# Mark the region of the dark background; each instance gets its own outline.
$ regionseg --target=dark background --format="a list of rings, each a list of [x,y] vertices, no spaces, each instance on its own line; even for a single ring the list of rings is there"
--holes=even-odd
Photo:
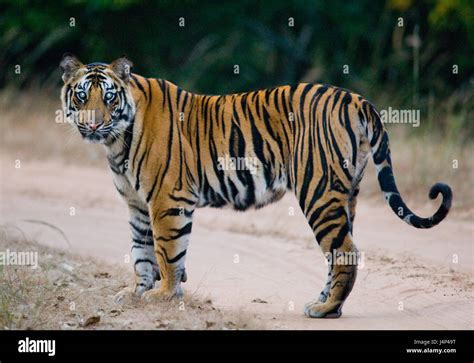
[[[403,107],[420,109],[425,126],[460,136],[460,128],[468,128],[459,141],[472,137],[474,53],[474,2],[469,0],[305,1],[172,1],[100,0],[37,1],[14,0],[3,2],[0,18],[0,87],[60,86],[60,75],[57,66],[64,51],[74,53],[85,63],[96,61],[109,62],[125,53],[135,63],[134,72],[147,76],[167,79],[191,91],[211,94],[239,92],[298,82],[312,82],[329,83],[350,89],[363,95],[381,107]],[[240,65],[240,74],[234,74],[234,65]],[[343,65],[349,65],[349,74],[343,74]],[[21,74],[15,73],[15,65],[21,65]],[[459,73],[453,74],[453,65],[458,65]],[[185,26],[179,27],[180,18],[184,18]],[[294,18],[294,27],[289,26],[289,18]],[[403,18],[403,27],[398,26],[399,18]]]

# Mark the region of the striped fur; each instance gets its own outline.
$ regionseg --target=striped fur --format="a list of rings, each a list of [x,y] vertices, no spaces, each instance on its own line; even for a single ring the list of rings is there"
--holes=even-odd
[[[132,252],[136,276],[135,293],[150,298],[168,298],[182,294],[180,283],[186,279],[184,262],[195,208],[206,206],[217,207],[230,206],[238,210],[262,207],[281,198],[288,189],[294,192],[323,252],[341,255],[357,252],[352,235],[357,196],[367,160],[372,155],[381,189],[388,203],[399,218],[417,228],[430,228],[445,218],[451,205],[452,191],[446,184],[435,184],[428,195],[433,199],[442,193],[443,203],[432,217],[420,218],[407,208],[396,187],[391,164],[388,136],[374,107],[362,97],[343,89],[321,84],[298,84],[245,93],[220,96],[199,95],[188,92],[165,80],[145,78],[128,72],[132,64],[124,57],[108,65],[98,63],[83,65],[74,56],[66,55],[61,63],[65,84],[62,91],[62,101],[67,114],[87,110],[95,110],[105,132],[99,135],[87,129],[88,120],[80,117],[77,126],[85,138],[105,145],[116,188],[129,206],[132,237]],[[342,305],[350,292],[356,277],[357,263],[343,264],[332,261],[329,265],[328,281],[319,298],[305,305],[305,314],[311,317],[340,317]],[[113,106],[106,101],[105,94],[109,89],[116,93]],[[87,94],[86,100],[77,100],[77,93],[84,90]],[[239,165],[225,164],[225,160],[244,161]],[[154,282],[161,277],[160,288],[154,289]]]

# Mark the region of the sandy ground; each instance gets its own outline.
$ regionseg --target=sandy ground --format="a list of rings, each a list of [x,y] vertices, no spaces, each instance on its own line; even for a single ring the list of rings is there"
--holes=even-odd
[[[0,265],[0,329],[30,330],[57,329],[66,330],[98,330],[103,329],[128,330],[133,329],[152,330],[185,329],[214,330],[258,329],[264,328],[261,323],[248,313],[240,311],[223,311],[214,306],[212,300],[208,297],[197,294],[189,294],[178,300],[150,302],[137,298],[126,299],[119,304],[115,303],[114,294],[129,284],[129,272],[121,266],[116,266],[97,259],[72,253],[52,247],[48,247],[27,238],[16,226],[0,228],[0,251],[11,250],[14,243],[15,251],[27,251],[36,254],[38,260],[28,265]]]
[[[259,325],[274,329],[474,329],[473,269],[473,242],[474,226],[472,222],[450,218],[432,230],[416,230],[399,221],[387,206],[359,199],[354,233],[356,243],[363,256],[357,282],[340,319],[318,320],[306,318],[303,314],[303,304],[318,295],[324,283],[327,269],[323,256],[293,197],[288,195],[282,201],[257,211],[238,213],[231,210],[201,209],[196,211],[187,262],[188,281],[184,285],[185,293],[209,296],[215,306],[225,313],[243,312],[251,314]],[[45,245],[65,249],[67,253],[93,257],[124,271],[132,278],[132,266],[124,260],[130,250],[126,208],[114,191],[110,173],[107,169],[68,166],[55,162],[22,162],[21,168],[15,169],[14,157],[1,156],[1,204],[0,223],[17,225],[32,238]],[[55,225],[67,235],[69,246],[60,234],[47,226],[24,221],[38,220]],[[435,210],[437,203],[418,207],[410,205],[415,211],[426,215]]]

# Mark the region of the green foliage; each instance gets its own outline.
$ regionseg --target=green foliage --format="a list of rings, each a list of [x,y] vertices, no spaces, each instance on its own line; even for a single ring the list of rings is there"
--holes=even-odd
[[[143,75],[167,79],[195,92],[216,93],[236,92],[304,81],[330,83],[351,89],[375,101],[387,100],[391,105],[428,107],[428,98],[438,100],[456,95],[451,111],[467,126],[472,106],[472,81],[474,73],[474,6],[471,0],[458,0],[316,1],[290,1],[276,0],[269,2],[250,0],[230,2],[182,0],[141,1],[133,0],[68,0],[64,2],[11,0],[3,3],[3,9],[0,13],[0,85],[11,83],[23,86],[34,80],[43,83],[60,83],[60,75],[57,66],[64,51],[74,53],[84,62],[101,61],[108,62],[126,53],[135,65],[134,71]],[[14,65],[21,65],[21,74],[15,74]],[[234,74],[234,65],[239,65],[241,74]],[[349,74],[343,74],[343,65],[349,65]],[[419,55],[418,62],[414,62],[417,43]],[[184,18],[185,26],[179,27],[179,18]],[[453,65],[458,65],[459,73],[453,74]],[[289,18],[294,18],[294,27],[289,26]],[[399,17],[403,19],[403,27],[398,26]]]

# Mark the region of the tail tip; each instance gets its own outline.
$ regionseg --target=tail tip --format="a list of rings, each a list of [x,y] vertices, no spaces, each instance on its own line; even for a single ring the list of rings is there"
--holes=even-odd
[[[453,197],[452,191],[449,185],[442,183],[435,183],[430,190],[429,194],[429,198],[433,200],[437,198],[440,193],[443,197],[443,204],[442,202],[443,207],[447,208],[448,210],[451,206],[452,200],[452,195]]]

